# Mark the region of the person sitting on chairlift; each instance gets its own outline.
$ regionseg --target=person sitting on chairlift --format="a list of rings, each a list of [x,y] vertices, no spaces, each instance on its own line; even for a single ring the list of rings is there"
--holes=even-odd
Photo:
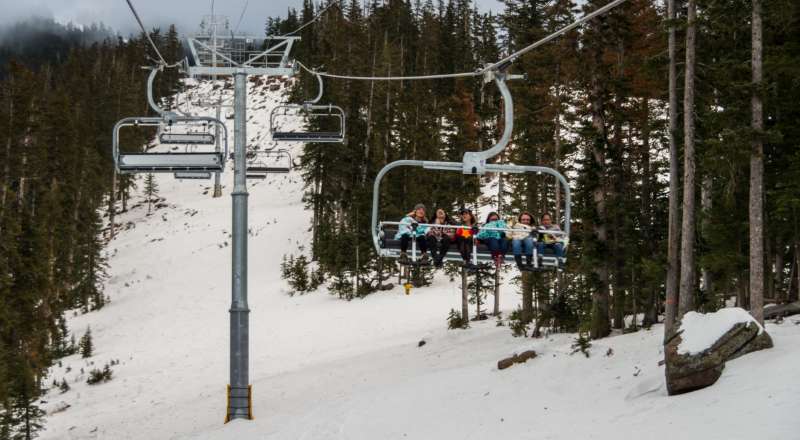
[[[461,208],[460,213],[461,227],[456,230],[455,237],[457,248],[465,264],[467,265],[471,264],[471,256],[473,248],[473,237],[476,232],[477,226],[477,220],[472,212],[467,208]]]
[[[406,215],[400,222],[395,239],[400,241],[401,248],[400,259],[401,263],[408,261],[407,251],[411,245],[412,240],[416,239],[417,247],[421,254],[421,262],[427,262],[428,258],[427,251],[427,240],[424,238],[427,231],[427,227],[418,225],[428,222],[426,215],[426,207],[422,204],[417,204],[412,212]]]
[[[451,228],[447,228],[432,226],[427,230],[427,247],[430,251],[432,255],[435,267],[442,267],[444,258],[445,258],[455,235],[455,230]],[[434,225],[452,225],[453,223],[450,218],[444,210],[439,207],[436,212],[433,222]]]
[[[543,233],[540,233],[537,245],[539,254],[543,255],[545,249],[552,249],[554,252],[556,257],[563,258],[563,244],[557,236]],[[544,230],[560,231],[561,230],[559,226],[552,223],[551,216],[546,213],[541,216],[541,223],[538,229],[541,231]]]
[[[506,235],[511,241],[511,245],[515,261],[520,270],[527,269],[523,265],[522,255],[525,255],[526,261],[525,265],[530,267],[532,263],[534,244],[533,236],[531,235],[533,219],[532,215],[527,212],[522,212],[518,217],[517,222],[512,225],[513,231],[508,231]]]
[[[506,222],[501,219],[498,213],[492,211],[487,217],[486,221],[476,238],[487,245],[491,253],[492,258],[497,266],[503,264],[503,258],[507,250],[507,242],[504,231],[488,230],[482,228],[494,228],[503,229],[507,228]]]

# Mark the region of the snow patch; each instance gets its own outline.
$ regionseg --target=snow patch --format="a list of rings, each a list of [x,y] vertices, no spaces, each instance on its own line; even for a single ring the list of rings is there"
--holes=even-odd
[[[681,327],[683,331],[681,335],[682,341],[678,348],[678,354],[694,354],[699,353],[709,348],[723,335],[738,323],[754,322],[759,328],[759,335],[764,329],[746,310],[739,308],[725,308],[716,312],[706,314],[694,312],[686,313],[681,322]]]

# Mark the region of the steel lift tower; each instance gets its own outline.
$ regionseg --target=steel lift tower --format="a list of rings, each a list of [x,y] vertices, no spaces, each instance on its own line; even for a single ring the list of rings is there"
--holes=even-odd
[[[232,193],[233,216],[232,223],[232,298],[230,310],[230,380],[228,388],[226,422],[237,418],[252,419],[252,391],[249,381],[249,310],[247,298],[247,274],[248,202],[246,150],[247,140],[246,132],[247,80],[249,75],[270,76],[292,76],[297,72],[288,57],[293,45],[300,37],[271,37],[266,40],[266,45],[262,46],[262,41],[245,36],[219,35],[214,32],[209,35],[197,35],[187,40],[194,62],[188,69],[189,75],[206,77],[223,76],[232,76],[234,80],[234,185]]]

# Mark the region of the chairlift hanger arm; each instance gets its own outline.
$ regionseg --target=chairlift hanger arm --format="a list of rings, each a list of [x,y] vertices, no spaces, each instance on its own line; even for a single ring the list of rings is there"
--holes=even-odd
[[[159,72],[163,71],[164,67],[169,67],[171,66],[160,65],[153,67],[148,67],[150,71],[147,82],[147,98],[149,106],[163,119],[167,121],[171,121],[178,117],[177,112],[183,116],[181,117],[193,117],[193,116],[181,110],[178,106],[177,97],[176,98],[176,103],[177,113],[169,111],[162,108],[156,103],[154,96],[154,81],[156,76]]]
[[[321,99],[323,94],[324,88],[322,77],[318,73],[314,73],[314,76],[317,78],[318,82],[318,93],[317,95],[313,100],[305,102],[304,105],[314,105],[318,103]]]
[[[159,71],[163,70],[163,66],[161,65],[154,67],[150,68],[150,73],[148,77],[147,84],[147,95],[148,103],[153,110],[160,116],[163,118],[168,116],[168,112],[163,109],[156,103],[153,95],[153,91],[154,87],[153,84],[156,76]]]
[[[492,75],[487,75],[487,79],[493,80],[500,91],[502,97],[504,108],[503,112],[504,122],[504,129],[501,138],[489,150],[474,152],[465,152],[463,158],[463,169],[465,173],[474,174],[483,174],[487,160],[501,153],[507,146],[511,139],[513,133],[514,115],[513,99],[506,83],[506,79],[516,79],[521,77],[509,75],[505,74],[507,73],[490,71]]]

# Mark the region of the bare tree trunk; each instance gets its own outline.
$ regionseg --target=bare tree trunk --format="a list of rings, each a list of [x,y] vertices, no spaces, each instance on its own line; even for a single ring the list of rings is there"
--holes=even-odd
[[[774,302],[775,300],[775,277],[772,271],[774,266],[772,266],[774,253],[773,254],[774,238],[766,238],[766,234],[763,234],[764,238],[764,280],[765,284],[764,299],[765,303],[768,299]],[[764,215],[764,224],[769,224],[769,218],[767,212]]]
[[[499,316],[500,312],[500,282],[501,280],[499,267],[495,270],[494,291],[494,295],[493,316]]]
[[[779,238],[774,246],[775,260],[775,267],[774,284],[775,292],[774,296],[777,303],[781,303],[787,298],[784,294],[783,283],[784,259],[784,247]]]
[[[684,142],[685,148],[684,157],[683,202],[681,245],[681,263],[678,314],[678,320],[686,313],[694,309],[695,261],[694,247],[695,237],[695,156],[694,95],[696,19],[696,0],[689,0],[687,7],[686,54],[684,102]]]
[[[641,105],[642,141],[640,155],[643,176],[641,190],[641,222],[644,233],[644,250],[647,255],[654,255],[656,243],[653,239],[653,216],[652,187],[651,183],[653,178],[650,150],[651,140],[651,133],[649,103],[649,99],[644,98]],[[643,303],[644,309],[643,325],[649,326],[658,322],[658,308],[656,287],[642,285],[638,290],[638,296]],[[632,292],[636,285],[635,280],[642,269],[640,268],[636,271],[632,271]],[[634,306],[637,306],[636,295],[634,295]]]
[[[500,285],[501,279],[499,266],[495,267],[494,288],[494,295],[493,316],[499,316],[500,312]],[[501,214],[503,211],[503,203],[504,181],[502,174],[498,174],[498,201],[497,209]]]
[[[3,169],[3,178],[0,182],[0,238],[2,235],[2,220],[5,210],[6,202],[8,194],[8,187],[10,184],[10,169],[11,157],[12,135],[13,120],[14,112],[13,99],[13,94],[11,90],[13,86],[13,76],[8,79],[9,84],[8,89],[9,115],[7,139],[6,144],[5,159]]]
[[[751,99],[752,113],[752,128],[754,135],[751,145],[750,176],[749,207],[750,229],[750,312],[755,319],[763,324],[764,270],[764,247],[763,176],[764,169],[763,160],[763,142],[760,137],[763,130],[763,119],[761,93],[760,89],[762,81],[762,35],[761,0],[752,0],[752,79],[753,87]]]
[[[789,301],[796,300],[800,299],[800,242],[795,242],[794,249],[794,258],[795,262],[794,267],[794,279],[796,283],[795,296],[793,297],[789,294]],[[792,282],[790,279],[790,283]]]
[[[10,166],[9,168],[11,149],[11,136],[9,132],[6,146],[5,163],[3,169],[3,179],[0,183],[0,237],[2,237],[2,230],[3,224],[2,220],[5,210],[6,201],[8,193],[8,188],[10,177]]]
[[[528,323],[532,321],[534,313],[533,302],[533,282],[531,274],[528,271],[521,274],[522,282],[521,281],[522,290],[522,311],[523,317],[522,321]]]
[[[468,322],[469,318],[468,313],[468,278],[467,273],[465,268],[462,268],[461,272],[462,284],[462,302],[461,317],[464,322]]]
[[[592,321],[590,335],[591,339],[596,339],[607,336],[611,332],[610,325],[609,308],[610,304],[609,287],[609,273],[607,262],[604,261],[593,268],[595,283],[592,294]],[[605,149],[608,142],[605,123],[603,101],[600,81],[595,71],[593,76],[592,119],[592,124],[595,131],[595,137],[591,153],[598,170],[605,170]],[[593,225],[593,231],[601,248],[605,248],[608,240],[607,228],[605,180],[601,171],[597,177],[598,181],[592,191],[594,207],[598,221]]]
[[[555,128],[554,135],[554,169],[559,172],[560,164],[561,140],[561,101],[560,70],[560,63],[556,63],[556,68],[555,83],[556,97],[556,113],[554,123]],[[560,224],[560,220],[561,216],[560,212],[561,208],[561,188],[560,181],[556,178],[554,179],[555,199],[554,220],[556,224]]]
[[[712,193],[712,178],[706,173],[703,177],[701,185],[701,208],[703,215],[701,227],[701,234],[705,235],[708,233],[709,223],[708,219],[713,206]],[[711,275],[709,271],[705,266],[701,270],[701,281],[703,286],[703,290],[707,299],[711,299],[711,295],[713,294],[713,284]]]
[[[736,305],[737,307],[746,308],[748,307],[748,285],[744,282],[740,281],[737,286],[737,292]]]
[[[668,235],[668,266],[666,283],[665,325],[665,334],[669,334],[673,328],[677,312],[678,295],[679,253],[680,226],[679,221],[679,177],[677,136],[678,138],[678,112],[676,52],[676,28],[674,22],[676,18],[675,0],[667,0],[668,20],[670,20],[668,49],[669,53],[669,139],[670,161]]]
[[[116,207],[118,184],[117,171],[115,166],[112,172],[112,187],[109,196],[109,204],[108,208],[109,214],[109,228],[108,239],[111,240],[115,237],[115,225]]]

